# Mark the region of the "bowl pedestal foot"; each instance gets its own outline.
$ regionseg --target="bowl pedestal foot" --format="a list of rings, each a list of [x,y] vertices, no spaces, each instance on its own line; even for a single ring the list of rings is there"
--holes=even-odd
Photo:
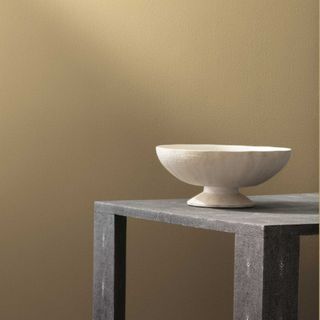
[[[239,208],[250,207],[254,206],[254,203],[244,195],[240,193],[238,188],[211,187],[204,186],[204,191],[192,198],[187,201],[187,204],[191,206],[204,207],[230,208]]]

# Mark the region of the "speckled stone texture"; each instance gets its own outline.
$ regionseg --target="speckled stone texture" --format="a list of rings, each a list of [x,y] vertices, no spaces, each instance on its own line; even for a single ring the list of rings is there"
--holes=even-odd
[[[125,319],[125,275],[126,239],[126,217],[111,215],[103,215],[99,213],[95,215],[94,230],[94,283],[93,320],[119,319]]]
[[[225,209],[197,208],[188,206],[185,199],[156,200],[102,201],[95,202],[94,263],[94,295],[93,320],[125,320],[125,253],[126,231],[126,217],[130,217],[205,229],[235,233],[234,315],[234,320],[297,320],[297,312],[299,259],[299,235],[317,234],[319,229],[318,200],[318,194],[295,194],[293,195],[281,195],[259,196],[250,197],[256,204],[254,208],[236,209]]]

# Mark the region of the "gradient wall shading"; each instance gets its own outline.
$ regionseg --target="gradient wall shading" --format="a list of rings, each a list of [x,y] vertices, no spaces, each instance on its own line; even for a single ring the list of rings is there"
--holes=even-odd
[[[213,143],[288,146],[293,148],[293,155],[287,167],[278,175],[263,185],[245,191],[250,194],[314,192],[318,191],[318,1],[202,0],[198,1],[60,0],[1,0],[0,5],[0,236],[1,257],[0,270],[0,318],[8,320],[89,320],[91,313],[93,200],[189,197],[200,189],[180,183],[163,169],[155,156],[154,147],[159,144],[180,143]],[[232,319],[233,239],[231,235],[130,220],[128,227],[128,277],[127,316],[129,320],[185,319]],[[300,295],[300,320],[318,319],[318,237],[307,237],[302,240]]]

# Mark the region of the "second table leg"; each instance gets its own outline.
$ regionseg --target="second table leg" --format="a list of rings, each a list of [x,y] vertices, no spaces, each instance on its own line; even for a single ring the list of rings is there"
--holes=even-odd
[[[276,228],[274,230],[266,231],[259,236],[236,235],[235,240],[235,266],[234,289],[234,320],[297,320],[298,316],[298,289],[299,267],[299,237],[296,235],[287,234]]]

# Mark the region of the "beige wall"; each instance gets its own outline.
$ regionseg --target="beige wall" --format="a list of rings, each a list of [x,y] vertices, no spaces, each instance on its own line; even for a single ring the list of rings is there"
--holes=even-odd
[[[123,199],[189,197],[199,189],[179,182],[163,169],[155,157],[154,145],[169,143],[215,143],[287,146],[293,148],[293,155],[287,167],[277,176],[263,185],[247,190],[248,194],[316,192],[318,184],[318,1],[196,0],[137,1],[121,0],[1,0],[0,5],[0,232],[0,318],[7,320],[89,320],[91,312],[92,250],[92,203],[98,199]],[[193,319],[232,319],[232,305],[233,239],[231,235],[129,220],[128,229],[128,320]],[[302,243],[300,313],[303,320],[317,320],[317,237],[308,237]]]

